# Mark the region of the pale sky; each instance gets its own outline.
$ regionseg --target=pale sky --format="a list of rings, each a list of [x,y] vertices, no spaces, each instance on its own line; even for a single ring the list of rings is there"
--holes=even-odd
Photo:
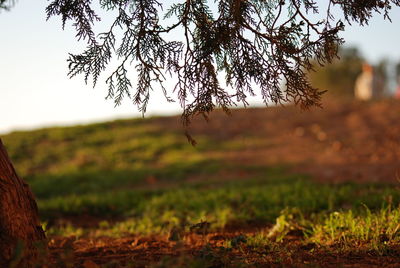
[[[84,43],[76,43],[72,27],[67,27],[65,31],[61,31],[61,23],[59,18],[54,18],[46,22],[45,8],[48,1],[19,0],[14,8],[9,12],[0,12],[0,133],[6,133],[15,130],[36,128],[45,126],[78,124],[127,117],[136,117],[141,115],[128,99],[121,106],[115,107],[112,100],[104,100],[107,93],[106,85],[102,79],[95,89],[84,83],[82,76],[71,79],[67,77],[67,62],[68,52],[75,53],[81,52],[85,46]],[[393,22],[384,21],[381,15],[375,16],[367,27],[347,26],[345,31],[342,35],[345,39],[348,46],[358,46],[365,57],[373,63],[384,57],[394,61],[400,62],[400,8],[393,8],[391,15]],[[166,102],[160,92],[154,92],[146,116],[157,114],[176,114],[181,112],[179,105]]]

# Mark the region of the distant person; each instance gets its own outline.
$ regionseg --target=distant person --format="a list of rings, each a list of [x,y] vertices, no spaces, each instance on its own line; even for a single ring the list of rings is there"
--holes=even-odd
[[[399,83],[398,83],[394,97],[397,99],[400,99],[400,80]]]
[[[396,89],[394,93],[394,98],[399,99],[400,99],[400,62],[396,67],[396,77],[397,85]]]
[[[355,98],[359,100],[364,100],[364,101],[383,96],[383,89],[384,87],[383,80],[378,73],[374,71],[374,67],[368,63],[364,63],[362,67],[362,73],[358,77],[355,83]]]
[[[395,92],[394,96],[396,99],[400,99],[400,62],[396,65],[395,69],[396,68],[397,87]]]

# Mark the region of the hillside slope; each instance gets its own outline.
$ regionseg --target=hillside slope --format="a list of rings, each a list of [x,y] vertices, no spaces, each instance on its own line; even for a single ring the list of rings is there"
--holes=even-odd
[[[295,107],[281,107],[235,110],[228,116],[219,111],[212,114],[209,123],[200,118],[194,120],[190,132],[199,144],[193,148],[185,138],[179,116],[126,120],[64,128],[50,128],[27,132],[16,132],[2,137],[19,172],[28,182],[37,199],[40,214],[48,239],[49,255],[43,256],[43,267],[148,267],[153,264],[162,267],[284,267],[339,267],[398,267],[400,252],[399,213],[400,193],[397,186],[400,169],[400,101],[381,101],[368,103],[326,103],[325,108],[302,111]],[[315,181],[302,174],[310,174]]]
[[[254,165],[283,165],[295,171],[310,174],[319,180],[342,181],[379,181],[396,182],[400,176],[400,102],[391,100],[366,103],[354,102],[326,103],[323,109],[316,108],[309,111],[302,111],[295,107],[277,107],[233,110],[230,117],[219,111],[212,114],[208,122],[201,118],[194,119],[189,131],[199,144],[195,147],[189,145],[184,135],[179,116],[114,121],[83,126],[44,129],[27,132],[15,132],[2,137],[20,174],[28,179],[43,174],[67,174],[72,172],[97,171],[137,170],[141,168],[152,169],[163,168],[180,163],[183,168],[190,166],[200,169],[205,161],[217,163],[221,161]]]

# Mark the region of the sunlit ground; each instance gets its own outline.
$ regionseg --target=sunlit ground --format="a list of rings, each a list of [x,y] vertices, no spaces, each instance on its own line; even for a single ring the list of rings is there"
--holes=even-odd
[[[400,239],[400,198],[399,185],[400,149],[398,116],[400,112],[400,104],[395,101],[366,102],[327,103],[323,110],[302,113],[295,107],[239,110],[229,117],[217,111],[209,123],[196,119],[189,131],[199,144],[193,148],[186,140],[177,117],[126,120],[92,125],[13,133],[2,138],[20,175],[28,181],[37,198],[43,225],[47,232],[51,262],[61,267],[71,264],[87,267],[141,267],[152,264],[156,267],[252,267],[256,265],[306,265],[327,267],[339,264],[354,264],[355,259],[364,265],[398,263]]]

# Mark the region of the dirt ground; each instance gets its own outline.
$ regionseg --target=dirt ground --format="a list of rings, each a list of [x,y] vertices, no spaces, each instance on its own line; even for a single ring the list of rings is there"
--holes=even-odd
[[[254,248],[244,245],[227,252],[224,246],[226,241],[242,235],[252,235],[255,231],[245,230],[238,230],[213,233],[203,235],[194,233],[186,234],[181,242],[170,241],[167,237],[138,237],[132,236],[119,239],[107,238],[101,238],[96,240],[67,238],[53,238],[49,244],[51,251],[52,265],[59,267],[69,267],[65,265],[73,259],[74,267],[91,268],[104,267],[229,267],[367,267],[400,267],[399,259],[400,253],[400,248],[394,248],[389,252],[383,255],[361,249],[357,252],[347,252],[339,251],[336,245],[326,248],[321,248],[312,243],[306,244],[301,243],[301,237],[294,235],[287,236],[279,248]],[[195,258],[207,260],[206,264],[200,262],[195,266],[188,266]],[[212,252],[209,248],[213,248]]]
[[[283,164],[296,173],[310,174],[315,180],[334,182],[352,181],[361,183],[366,182],[382,182],[399,183],[400,177],[400,102],[393,100],[366,103],[356,102],[326,102],[323,109],[316,108],[309,111],[303,111],[295,107],[273,107],[266,109],[256,109],[234,110],[231,116],[227,116],[220,112],[215,112],[208,123],[203,120],[194,120],[190,132],[194,138],[204,135],[211,135],[215,141],[237,140],[244,149],[227,151],[223,157],[234,162],[271,166]],[[296,235],[287,237],[282,250],[268,249],[269,254],[264,254],[265,249],[255,250],[244,246],[229,252],[206,253],[206,244],[222,248],[226,240],[242,235],[250,235],[260,229],[236,229],[207,234],[186,234],[181,242],[170,241],[167,237],[138,237],[132,236],[119,239],[108,238],[92,239],[59,238],[53,237],[49,243],[50,251],[54,265],[58,267],[66,267],[64,261],[69,259],[68,252],[75,256],[74,267],[95,268],[108,262],[108,267],[123,267],[128,264],[135,265],[130,267],[148,267],[152,263],[163,261],[164,265],[158,267],[185,267],[186,256],[199,256],[199,254],[211,254],[214,267],[224,267],[224,259],[235,260],[250,267],[400,267],[400,249],[393,249],[388,254],[380,255],[366,251],[336,254],[335,248],[320,248],[313,244],[302,245]],[[154,119],[169,129],[173,126],[180,130],[179,117]],[[173,257],[175,262],[169,262],[168,257]]]
[[[296,107],[273,107],[266,109],[248,109],[233,111],[232,116],[227,117],[220,113],[213,115],[208,123],[203,120],[196,121],[192,126],[194,136],[206,133],[222,140],[227,140],[240,137],[245,146],[245,150],[229,152],[226,157],[230,157],[234,161],[266,165],[286,164],[292,167],[293,171],[312,175],[316,180],[336,182],[350,181],[359,182],[390,182],[397,183],[400,178],[400,102],[395,100],[386,100],[367,103],[363,102],[336,102],[332,101],[325,102],[322,109],[318,108],[303,111]],[[254,138],[264,140],[262,144],[251,145]]]

